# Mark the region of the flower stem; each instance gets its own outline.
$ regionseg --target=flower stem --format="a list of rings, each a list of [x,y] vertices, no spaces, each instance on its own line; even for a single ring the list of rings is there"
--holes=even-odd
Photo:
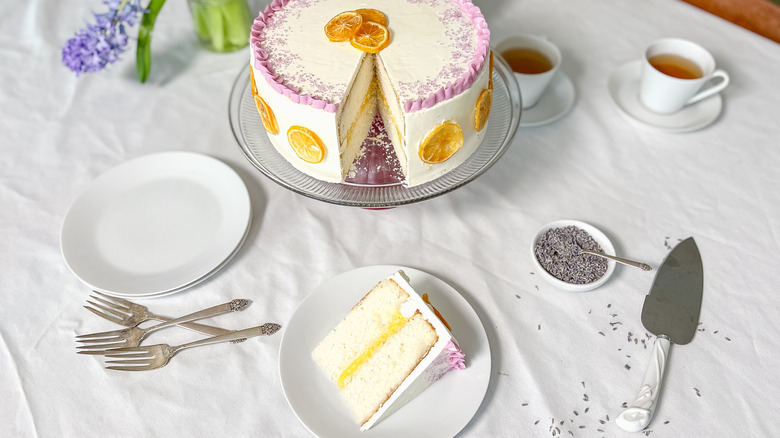
[[[144,83],[147,79],[149,75],[151,67],[151,49],[150,44],[156,18],[164,4],[166,0],[150,0],[142,19],[141,25],[139,29],[138,40],[136,54],[136,64],[137,76],[140,82]],[[124,3],[129,0],[123,0]]]

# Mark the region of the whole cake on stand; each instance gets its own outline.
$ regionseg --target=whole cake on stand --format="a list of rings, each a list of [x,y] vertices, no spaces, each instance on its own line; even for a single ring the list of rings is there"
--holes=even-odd
[[[490,33],[481,11],[468,0],[374,0],[370,3],[351,0],[274,0],[254,21],[250,38],[250,59],[253,95],[269,138],[278,152],[297,169],[315,178],[330,182],[369,182],[361,174],[367,170],[362,164],[376,160],[359,159],[366,151],[366,138],[375,140],[380,136],[369,136],[369,130],[383,129],[390,144],[389,167],[405,185],[411,187],[428,182],[456,168],[478,148],[485,134],[492,100],[492,54],[489,47]]]

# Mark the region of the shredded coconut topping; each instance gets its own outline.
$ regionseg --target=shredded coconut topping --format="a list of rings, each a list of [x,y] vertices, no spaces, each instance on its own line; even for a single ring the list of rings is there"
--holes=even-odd
[[[254,66],[274,89],[294,102],[336,113],[340,100],[347,92],[348,83],[330,82],[304,68],[301,55],[288,44],[290,38],[304,31],[297,26],[297,20],[305,10],[320,4],[325,0],[275,0],[257,17],[253,24],[250,39],[253,55],[252,61]],[[437,17],[446,30],[447,45],[441,49],[450,60],[435,76],[424,81],[399,81],[395,84],[406,112],[412,112],[431,107],[437,103],[457,95],[468,89],[481,71],[489,54],[490,33],[485,20],[479,9],[469,0],[405,0],[410,5],[425,5],[445,11]],[[462,37],[476,30],[472,39]],[[276,14],[284,8],[285,14]],[[391,33],[393,17],[390,17]]]

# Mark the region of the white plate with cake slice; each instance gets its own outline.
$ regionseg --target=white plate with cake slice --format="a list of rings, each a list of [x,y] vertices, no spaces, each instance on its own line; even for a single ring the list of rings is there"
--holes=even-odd
[[[285,396],[293,411],[305,427],[315,435],[321,437],[450,437],[456,435],[470,422],[482,403],[488,387],[491,373],[491,354],[486,332],[477,314],[463,296],[445,282],[425,272],[412,268],[388,265],[358,268],[341,274],[321,284],[303,301],[286,326],[281,344],[279,361],[281,382]],[[396,412],[370,429],[363,432],[341,399],[336,386],[317,365],[311,356],[311,352],[320,341],[378,281],[387,277],[400,269],[408,275],[416,291],[429,294],[430,301],[449,323],[453,334],[466,357],[466,369],[449,372]]]

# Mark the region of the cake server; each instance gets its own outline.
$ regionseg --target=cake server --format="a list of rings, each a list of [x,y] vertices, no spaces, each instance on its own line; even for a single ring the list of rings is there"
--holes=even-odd
[[[637,432],[647,427],[654,413],[660,392],[671,342],[680,345],[688,344],[695,334],[699,320],[703,288],[703,270],[699,250],[692,237],[676,245],[659,269],[649,293],[645,298],[641,316],[642,323],[646,329],[657,336],[652,349],[652,357],[635,401],[617,417],[616,422],[622,429],[631,432]]]

